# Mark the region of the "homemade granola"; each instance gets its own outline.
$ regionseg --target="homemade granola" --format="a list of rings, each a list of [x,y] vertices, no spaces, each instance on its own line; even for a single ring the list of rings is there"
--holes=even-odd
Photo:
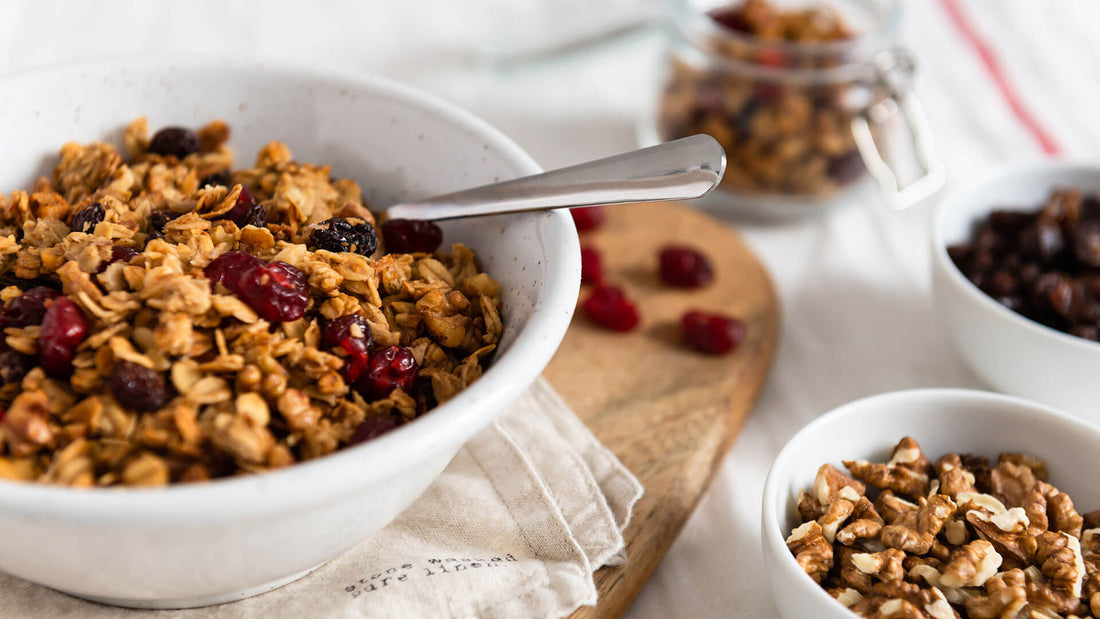
[[[853,62],[848,50],[834,45],[857,36],[837,13],[825,5],[794,9],[783,8],[765,0],[749,0],[716,8],[707,14],[714,27],[705,28],[679,42],[673,51],[658,110],[658,133],[664,141],[705,132],[720,142],[729,160],[720,188],[743,193],[816,197],[830,195],[862,178],[866,172],[850,127],[857,110],[850,105],[857,92],[863,93],[868,86],[851,78],[827,78],[827,70]]]
[[[787,546],[808,575],[857,615],[877,619],[991,619],[1100,617],[1100,511],[1080,515],[1069,496],[1047,482],[1047,469],[1042,461],[1027,454],[1001,453],[995,465],[984,457],[953,453],[929,461],[915,440],[907,436],[894,448],[890,462],[844,461],[850,475],[829,464],[822,465],[809,492],[802,491],[797,505],[801,523],[787,539]]]
[[[384,246],[380,247],[374,220],[354,180],[332,178],[329,167],[295,162],[286,145],[273,141],[259,150],[253,167],[233,170],[226,124],[216,120],[196,132],[170,126],[149,137],[146,120],[140,117],[125,129],[126,160],[109,143],[64,144],[52,178],[39,178],[31,189],[0,197],[0,317],[6,337],[0,343],[0,478],[75,486],[158,485],[266,471],[321,456],[370,439],[411,420],[456,395],[480,376],[502,334],[500,285],[480,270],[474,252],[457,242],[446,252],[437,251],[443,236],[435,224],[394,219],[379,226]]]

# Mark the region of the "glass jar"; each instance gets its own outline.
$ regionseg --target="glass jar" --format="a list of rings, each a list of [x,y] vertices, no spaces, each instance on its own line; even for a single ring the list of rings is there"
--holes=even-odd
[[[885,204],[895,208],[905,208],[940,188],[944,173],[932,151],[926,120],[909,88],[913,68],[909,54],[893,46],[900,13],[899,0],[817,0],[768,3],[780,10],[827,7],[813,18],[834,20],[836,29],[850,29],[853,35],[837,40],[812,42],[766,39],[717,23],[714,8],[722,3],[699,0],[675,0],[668,5],[668,50],[656,105],[643,129],[643,141],[666,141],[704,132],[719,140],[727,154],[727,166],[721,186],[702,200],[707,207],[763,215],[809,214],[836,203],[876,181]],[[896,160],[898,126],[908,127],[913,161],[920,170],[915,179],[903,185],[879,151],[889,151]]]

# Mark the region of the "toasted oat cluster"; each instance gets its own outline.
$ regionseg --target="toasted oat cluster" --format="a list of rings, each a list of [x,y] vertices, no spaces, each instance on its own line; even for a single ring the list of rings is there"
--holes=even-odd
[[[985,457],[952,453],[930,462],[914,439],[906,437],[894,448],[890,462],[844,461],[850,475],[827,463],[820,468],[810,492],[801,492],[798,507],[802,523],[788,537],[787,546],[808,575],[857,615],[877,619],[1039,619],[1100,616],[1100,512],[1079,515],[1070,497],[1048,483],[1045,463],[1030,455],[1003,452],[994,465]]]
[[[75,486],[158,485],[265,471],[308,460],[375,437],[453,397],[480,376],[502,334],[500,286],[479,268],[474,252],[459,243],[437,252],[443,233],[432,223],[394,220],[377,227],[355,181],[331,178],[329,167],[295,162],[286,145],[274,141],[261,148],[251,168],[233,169],[226,124],[215,120],[197,132],[169,126],[150,137],[145,119],[137,119],[125,130],[126,160],[109,143],[65,144],[51,179],[40,178],[31,190],[0,197],[0,316],[5,336],[0,343],[0,478]]]
[[[825,6],[788,10],[765,0],[748,0],[710,11],[709,16],[720,28],[695,43],[710,57],[705,64],[690,54],[674,57],[660,103],[658,126],[662,139],[674,139],[700,133],[709,134],[721,143],[729,160],[721,188],[737,192],[809,196],[827,196],[859,179],[865,171],[851,128],[854,112],[846,102],[854,90],[866,87],[850,81],[799,82],[789,76],[798,71],[820,71],[851,61],[840,52],[810,51],[776,47],[777,43],[814,45],[851,39],[854,35],[838,14]]]

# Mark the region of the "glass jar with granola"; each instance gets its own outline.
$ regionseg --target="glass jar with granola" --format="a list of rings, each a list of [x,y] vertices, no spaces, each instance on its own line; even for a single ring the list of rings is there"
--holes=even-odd
[[[675,0],[669,7],[669,49],[656,106],[649,123],[654,139],[670,140],[704,132],[716,138],[727,151],[727,167],[721,187],[707,198],[714,207],[766,215],[813,213],[868,184],[871,176],[877,182],[888,205],[902,208],[929,194],[943,182],[929,143],[923,115],[907,87],[912,67],[907,53],[893,47],[900,6],[898,0],[821,0],[782,2],[755,0],[719,5],[703,0]],[[907,124],[921,172],[918,179],[903,186],[878,152],[895,146],[889,142],[901,124]]]

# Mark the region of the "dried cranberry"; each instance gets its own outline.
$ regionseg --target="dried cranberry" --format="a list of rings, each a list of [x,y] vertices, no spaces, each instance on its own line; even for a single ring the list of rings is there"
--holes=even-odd
[[[395,388],[400,388],[408,394],[418,374],[418,366],[410,350],[400,346],[391,345],[371,353],[365,371],[356,383],[356,388],[367,400],[376,400],[387,397]]]
[[[231,178],[229,170],[223,170],[221,171],[210,174],[200,180],[200,187],[211,186],[230,186]]]
[[[11,384],[20,382],[30,370],[34,367],[35,363],[34,358],[30,356],[14,350],[6,350],[0,354],[0,384]]]
[[[193,132],[183,127],[167,127],[161,129],[154,134],[148,148],[148,152],[163,156],[171,156],[181,159],[189,155],[200,151],[200,142],[198,136]]]
[[[67,377],[72,371],[72,360],[75,354],[75,349],[84,339],[87,333],[87,325],[83,312],[71,301],[63,296],[53,300],[46,310],[42,321],[38,345],[40,358],[42,366],[49,375],[57,377]]]
[[[101,273],[105,271],[109,265],[118,262],[129,263],[133,257],[140,255],[140,252],[132,248],[120,246],[114,246],[109,259],[101,262],[96,273]]]
[[[712,282],[714,278],[714,271],[711,262],[704,254],[693,248],[685,246],[666,246],[659,251],[659,268],[661,279],[667,284],[680,287],[691,288],[704,286]]]
[[[88,233],[92,232],[97,224],[103,221],[105,214],[105,210],[101,203],[95,202],[84,208],[74,215],[70,227],[73,232],[84,232]]]
[[[230,251],[212,261],[204,270],[204,274],[214,285],[219,283],[235,293],[240,286],[242,278],[248,273],[264,264],[261,260],[245,252],[239,251]]]
[[[274,322],[284,322],[297,320],[303,317],[308,303],[308,278],[299,270],[286,262],[273,262],[254,269],[235,292],[264,319]]]
[[[584,310],[593,321],[603,327],[617,331],[625,332],[634,329],[640,320],[634,304],[627,299],[619,288],[607,286],[598,286],[583,304]]]
[[[26,291],[11,301],[5,309],[3,315],[5,325],[19,328],[41,324],[47,310],[47,306],[50,301],[61,296],[60,292],[51,288],[40,286]]]
[[[322,341],[329,350],[342,349],[346,356],[342,373],[347,383],[352,384],[357,380],[368,363],[369,357],[369,350],[373,342],[373,337],[371,329],[365,318],[358,314],[353,314],[339,317],[327,323],[322,332]]]
[[[377,234],[372,224],[365,222],[353,225],[344,218],[340,217],[333,217],[321,223],[311,231],[310,240],[316,249],[334,252],[352,252],[367,256],[372,256],[377,248]]]
[[[689,311],[682,318],[681,325],[685,341],[694,348],[700,351],[712,354],[724,354],[736,349],[744,337],[745,333],[745,326],[743,322],[737,319],[698,311]]]
[[[601,285],[603,281],[602,265],[599,253],[595,249],[588,247],[581,247],[581,283]]]
[[[397,424],[395,420],[391,415],[379,417],[371,417],[364,420],[356,429],[346,445],[350,446],[357,445],[368,441],[384,434],[395,428]]]
[[[784,88],[781,83],[767,80],[762,80],[753,84],[753,95],[758,99],[765,102],[772,102],[776,101],[782,97],[784,93]]]
[[[248,225],[259,227],[266,225],[266,207],[256,203],[254,197],[249,189],[242,185],[235,205],[219,218],[234,222],[240,229]]]
[[[381,231],[387,253],[395,253],[434,252],[442,242],[442,231],[435,223],[428,221],[400,219],[391,219],[381,225]]]
[[[134,410],[148,412],[158,410],[166,401],[166,386],[164,378],[160,373],[135,363],[120,360],[116,360],[112,368],[110,379],[110,388],[115,401],[122,406]]]
[[[569,209],[576,227],[579,232],[592,230],[600,226],[604,221],[606,216],[603,207],[598,206],[593,207],[577,208]]]
[[[791,66],[793,61],[788,56],[778,49],[771,48],[762,50],[757,55],[756,63],[766,67],[779,68]]]
[[[307,278],[300,270],[284,262],[265,263],[246,252],[227,252],[210,263],[203,272],[213,284],[221,284],[236,294],[264,319],[275,322],[294,321],[304,316],[309,299]]]

